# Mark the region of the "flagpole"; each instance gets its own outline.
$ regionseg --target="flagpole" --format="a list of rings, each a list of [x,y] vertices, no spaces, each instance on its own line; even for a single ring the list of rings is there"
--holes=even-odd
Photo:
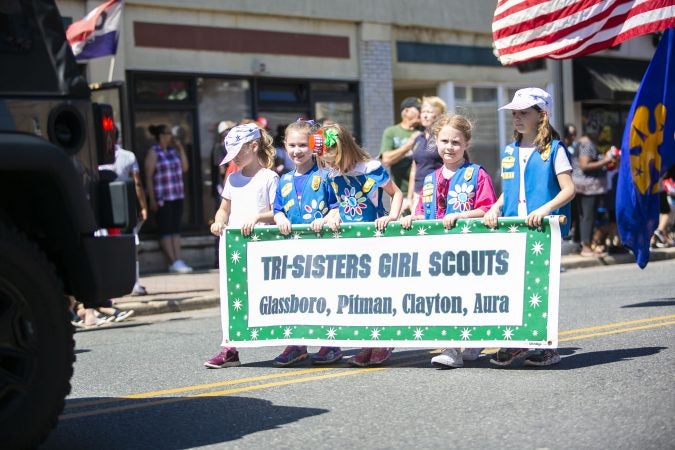
[[[111,59],[109,67],[108,82],[112,82],[112,79],[115,62],[115,55],[113,55]]]

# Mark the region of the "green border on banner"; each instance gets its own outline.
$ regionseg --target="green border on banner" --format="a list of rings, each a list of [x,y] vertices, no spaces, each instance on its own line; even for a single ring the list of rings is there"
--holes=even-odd
[[[496,346],[554,348],[558,345],[557,327],[560,254],[560,235],[557,216],[551,216],[537,229],[527,227],[522,219],[500,218],[497,229],[486,228],[480,219],[459,220],[452,229],[445,229],[440,220],[428,221],[415,221],[410,229],[403,229],[398,222],[390,222],[382,233],[377,230],[374,223],[343,224],[337,233],[326,228],[320,233],[313,232],[307,225],[293,225],[291,234],[283,236],[275,226],[256,227],[251,235],[243,237],[238,229],[227,229],[224,235],[225,245],[227,274],[227,290],[222,287],[223,274],[221,274],[221,295],[227,304],[228,343],[242,346],[301,345],[367,346],[434,347],[442,344],[455,344],[462,347],[479,347]],[[402,326],[280,325],[249,327],[247,311],[249,311],[248,298],[247,262],[248,246],[257,242],[281,240],[318,241],[329,239],[353,238],[364,239],[384,239],[391,237],[437,236],[468,233],[525,233],[524,299],[517,299],[523,302],[522,326],[502,325],[480,326]]]

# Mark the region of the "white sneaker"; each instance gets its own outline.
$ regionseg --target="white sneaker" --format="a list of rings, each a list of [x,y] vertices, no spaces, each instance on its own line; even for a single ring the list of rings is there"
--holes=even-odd
[[[463,360],[462,355],[457,349],[453,348],[449,348],[444,350],[441,354],[432,358],[431,361],[432,365],[442,368],[454,368],[463,367]]]
[[[137,282],[136,282],[133,288],[131,295],[134,296],[142,296],[147,295],[147,291],[144,286],[143,286]]]
[[[189,273],[193,271],[193,269],[185,264],[186,263],[181,260],[177,260],[170,266],[169,267],[169,271],[173,273]]]
[[[462,353],[462,359],[466,361],[473,361],[477,360],[480,356],[483,349],[481,348],[465,348]]]

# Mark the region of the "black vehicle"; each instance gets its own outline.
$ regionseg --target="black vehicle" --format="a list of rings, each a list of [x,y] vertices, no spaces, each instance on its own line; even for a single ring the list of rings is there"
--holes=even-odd
[[[70,295],[90,307],[102,306],[109,299],[130,293],[135,279],[135,248],[133,235],[96,237],[99,228],[133,226],[135,201],[133,188],[118,182],[103,182],[98,173],[98,165],[112,162],[114,152],[112,111],[109,106],[91,103],[89,88],[76,63],[66,39],[62,20],[53,0],[3,0],[0,4],[0,170],[0,448],[32,448],[42,442],[55,425],[69,391],[74,359],[73,327],[68,307]]]

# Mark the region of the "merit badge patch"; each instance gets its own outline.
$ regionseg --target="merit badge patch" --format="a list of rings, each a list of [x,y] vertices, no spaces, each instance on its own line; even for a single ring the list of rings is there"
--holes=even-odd
[[[371,178],[367,178],[362,187],[362,191],[365,193],[368,193],[372,188],[375,183],[375,181]]]
[[[295,202],[295,200],[294,199],[290,199],[284,206],[284,209],[286,212],[290,210],[290,208],[294,206]]]
[[[293,187],[292,183],[287,183],[289,184],[286,184],[282,187],[281,192],[282,196],[284,197],[288,196],[291,192],[293,188]]]
[[[316,191],[319,189],[321,181],[321,177],[317,175],[315,175],[314,177],[313,175],[311,186],[314,191]]]
[[[515,163],[515,157],[511,156],[508,156],[502,159],[502,168],[507,170],[513,168]]]
[[[506,172],[502,171],[502,179],[509,180],[507,179],[512,179],[515,177],[515,173],[513,172]]]
[[[474,167],[467,167],[464,173],[464,180],[467,181],[471,180],[472,177],[474,172]]]

